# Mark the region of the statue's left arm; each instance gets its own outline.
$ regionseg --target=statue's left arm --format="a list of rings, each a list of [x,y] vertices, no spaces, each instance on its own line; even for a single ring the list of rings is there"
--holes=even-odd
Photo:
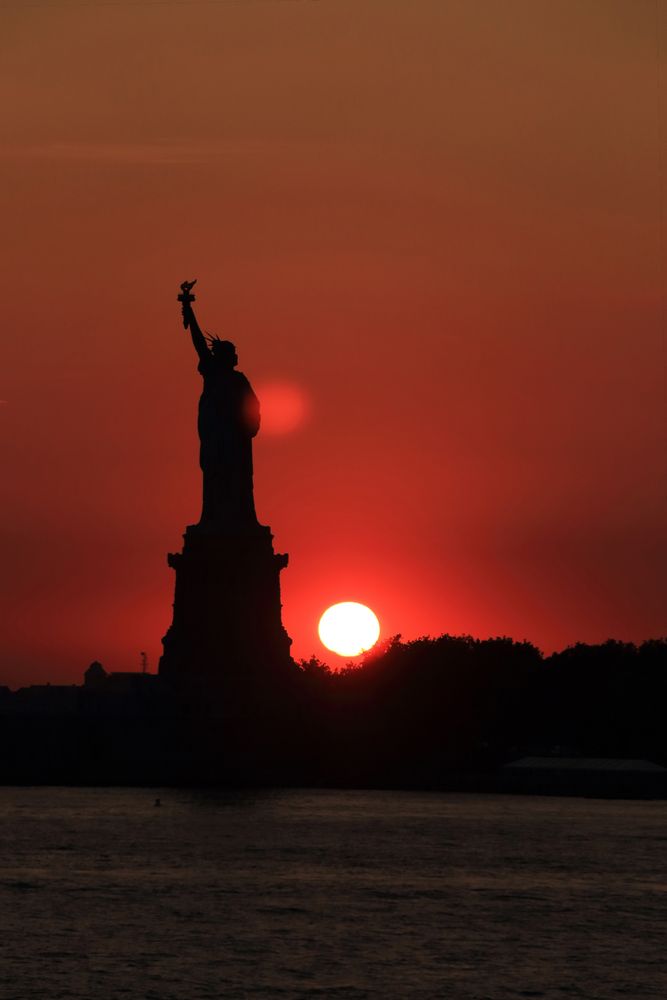
[[[243,409],[245,424],[248,432],[252,438],[258,433],[260,426],[260,406],[259,401],[252,388],[248,380],[244,376],[245,388]]]

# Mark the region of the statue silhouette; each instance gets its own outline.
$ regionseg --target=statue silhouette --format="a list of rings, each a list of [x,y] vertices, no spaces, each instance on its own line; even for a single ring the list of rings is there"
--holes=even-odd
[[[194,313],[190,291],[195,282],[183,282],[181,297],[184,327],[189,330],[199,359],[198,370],[204,381],[203,391],[199,401],[198,430],[200,441],[200,464],[203,475],[203,503],[200,524],[228,528],[257,525],[257,519],[254,504],[253,483],[252,438],[258,433],[260,422],[259,403],[246,376],[235,370],[238,360],[234,343],[215,337],[204,337]]]
[[[185,696],[207,700],[214,688],[221,699],[224,685],[230,685],[230,699],[240,698],[237,688],[246,684],[268,693],[271,678],[287,682],[297,669],[290,655],[291,641],[281,620],[280,572],[288,565],[288,555],[274,552],[271,527],[257,523],[253,494],[252,439],[260,428],[259,404],[246,377],[236,370],[237,356],[233,343],[203,335],[192,308],[194,282],[183,282],[178,298],[182,306],[184,326],[190,331],[204,384],[199,406],[200,463],[203,474],[203,508],[199,524],[186,526],[183,551],[168,554],[167,561],[176,574],[172,622],[163,639],[164,650],[158,670],[161,677]]]

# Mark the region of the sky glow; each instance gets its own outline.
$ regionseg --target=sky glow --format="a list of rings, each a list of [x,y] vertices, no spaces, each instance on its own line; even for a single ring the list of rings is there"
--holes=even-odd
[[[284,619],[296,657],[327,656],[315,629],[322,608],[353,592],[382,611],[383,633],[505,635],[532,640],[547,652],[576,641],[638,640],[664,633],[665,496],[664,274],[664,94],[656,54],[667,51],[667,7],[648,0],[513,0],[507,3],[338,1],[320,3],[3,5],[0,123],[3,137],[3,326],[0,354],[0,461],[3,468],[0,591],[4,614],[0,682],[75,681],[94,658],[111,670],[138,669],[140,649],[155,670],[174,595],[165,553],[177,550],[185,527],[199,517],[200,491],[196,413],[201,384],[175,299],[181,281],[197,276],[197,310],[202,326],[237,344],[240,368],[256,386],[293,387],[304,405],[285,430],[275,430],[270,393],[254,454],[257,511],[291,561],[282,576]]]

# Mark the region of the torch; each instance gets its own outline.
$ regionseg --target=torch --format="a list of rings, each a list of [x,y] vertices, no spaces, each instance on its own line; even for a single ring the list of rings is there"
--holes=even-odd
[[[185,329],[187,329],[189,325],[189,315],[191,303],[195,301],[195,296],[191,294],[191,290],[196,283],[197,278],[190,282],[186,281],[180,284],[181,292],[177,297],[177,300],[182,303],[183,317],[183,324]]]

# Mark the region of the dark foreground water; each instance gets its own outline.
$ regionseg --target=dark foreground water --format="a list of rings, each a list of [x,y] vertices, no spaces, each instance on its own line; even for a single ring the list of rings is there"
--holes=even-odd
[[[487,998],[666,998],[667,803],[354,791],[287,791],[229,793],[112,789],[0,789],[0,997],[22,998],[149,998],[360,997]]]

